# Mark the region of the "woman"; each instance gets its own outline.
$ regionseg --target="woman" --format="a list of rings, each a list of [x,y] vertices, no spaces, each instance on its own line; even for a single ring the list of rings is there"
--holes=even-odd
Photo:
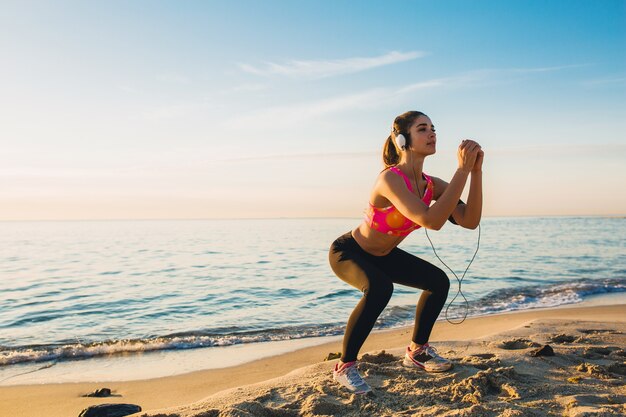
[[[339,278],[363,292],[363,296],[349,318],[344,336],[342,355],[333,372],[333,378],[354,393],[364,394],[372,390],[356,369],[357,354],[389,300],[395,283],[424,290],[417,305],[414,330],[411,342],[406,351],[403,365],[431,372],[442,372],[451,368],[451,362],[438,354],[428,341],[433,326],[446,301],[450,281],[441,269],[396,247],[410,232],[421,227],[439,230],[447,220],[466,228],[473,229],[479,225],[482,207],[482,165],[484,154],[479,144],[471,140],[463,140],[457,151],[458,168],[450,183],[423,173],[423,165],[426,157],[436,152],[436,133],[431,120],[422,112],[410,111],[396,117],[383,151],[383,161],[386,167],[379,175],[370,196],[370,202],[363,224],[336,239],[330,248],[329,259],[331,267]],[[471,180],[467,205],[459,200],[470,174]]]

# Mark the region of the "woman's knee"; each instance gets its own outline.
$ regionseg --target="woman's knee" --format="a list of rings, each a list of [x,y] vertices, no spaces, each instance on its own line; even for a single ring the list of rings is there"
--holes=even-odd
[[[377,301],[382,304],[386,305],[389,301],[393,293],[394,287],[392,282],[387,280],[378,280],[374,281],[370,281],[362,290],[364,295],[368,300],[372,299]]]
[[[442,270],[438,268],[438,273],[436,274],[436,278],[432,281],[434,281],[432,285],[431,291],[444,294],[447,296],[450,286],[450,281],[446,273]]]

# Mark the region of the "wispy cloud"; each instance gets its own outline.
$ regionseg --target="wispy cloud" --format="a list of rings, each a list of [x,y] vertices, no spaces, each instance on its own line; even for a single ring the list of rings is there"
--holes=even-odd
[[[519,81],[519,77],[513,77],[514,74],[520,75],[552,72],[588,66],[593,64],[574,64],[569,65],[546,67],[508,68],[488,68],[468,71],[457,75],[422,81],[399,88],[395,93],[400,94],[409,93],[416,90],[420,90],[428,88],[458,88],[474,86],[497,83],[499,84]]]
[[[296,125],[307,120],[318,118],[328,114],[336,114],[340,112],[378,108],[391,105],[414,91],[447,87],[454,88],[466,86],[476,81],[479,77],[462,74],[463,75],[427,80],[399,87],[392,87],[374,88],[350,94],[340,95],[325,99],[271,107],[262,109],[232,118],[225,122],[230,129],[245,128],[250,125],[270,129],[278,126],[276,121],[280,119],[280,125],[283,129],[287,125]]]
[[[374,88],[319,100],[299,102],[265,108],[239,115],[224,121],[225,127],[229,129],[246,128],[250,125],[271,129],[279,125],[275,122],[280,119],[280,126],[293,125],[306,121],[322,117],[329,114],[335,114],[348,111],[381,108],[394,104],[417,91],[444,89],[454,89],[469,88],[486,85],[518,82],[520,78],[511,76],[511,74],[530,74],[563,70],[581,66],[585,64],[532,68],[498,68],[474,70],[450,76],[423,80],[405,85]]]
[[[626,76],[619,76],[617,77],[611,77],[584,81],[582,84],[586,86],[594,86],[617,85],[626,85]]]
[[[462,80],[458,77],[449,77],[447,78],[442,78],[423,81],[407,85],[396,89],[394,92],[395,95],[403,95],[414,91],[432,88],[442,87],[448,85],[448,86],[454,83],[457,83]]]
[[[371,108],[380,105],[381,101],[389,100],[387,89],[371,89],[358,93],[338,96],[326,99],[280,106],[276,106],[259,110],[232,118],[225,123],[229,128],[242,128],[247,129],[247,126],[253,125],[257,128],[261,127],[266,128],[272,128],[277,126],[276,121],[281,120],[280,125],[284,127],[286,125],[296,125],[301,122],[325,115],[348,110]]]
[[[270,76],[274,75],[283,76],[287,76],[295,78],[322,78],[345,74],[354,73],[374,68],[412,60],[425,56],[425,52],[415,51],[403,53],[397,51],[393,51],[383,55],[372,57],[357,57],[333,60],[315,60],[307,61],[293,60],[282,64],[273,62],[267,62],[260,66],[256,66],[248,64],[238,64],[243,71],[257,75]]]
[[[550,72],[559,71],[565,69],[577,68],[589,66],[594,64],[570,64],[572,65],[554,66],[548,67],[526,68],[515,68],[507,69],[506,71],[517,73],[529,73]]]

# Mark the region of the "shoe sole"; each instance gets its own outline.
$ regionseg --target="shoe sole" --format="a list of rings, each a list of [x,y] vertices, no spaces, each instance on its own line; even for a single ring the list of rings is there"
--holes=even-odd
[[[365,395],[371,392],[372,392],[371,388],[370,390],[364,391],[351,391],[353,394],[358,395]]]
[[[358,395],[364,395],[372,391],[371,386],[368,390],[362,391],[353,391],[346,387],[337,380],[333,374],[333,380],[340,385],[345,388],[352,393]]]

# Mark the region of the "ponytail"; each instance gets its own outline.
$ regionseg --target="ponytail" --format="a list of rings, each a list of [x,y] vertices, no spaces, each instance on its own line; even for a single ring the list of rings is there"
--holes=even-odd
[[[393,166],[397,165],[400,161],[400,151],[393,137],[393,133],[389,135],[384,145],[383,152],[383,163],[386,169]]]

